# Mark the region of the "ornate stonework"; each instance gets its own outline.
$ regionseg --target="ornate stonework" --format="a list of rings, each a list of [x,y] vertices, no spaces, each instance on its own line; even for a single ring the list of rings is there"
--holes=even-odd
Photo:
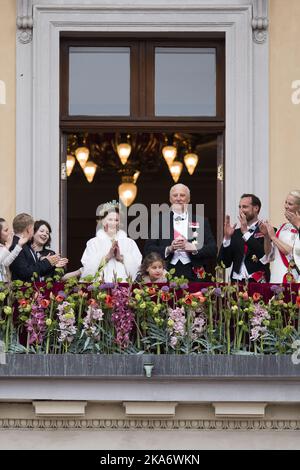
[[[17,17],[16,22],[18,31],[17,36],[19,41],[24,44],[31,42],[32,38],[33,22],[33,17],[32,0],[17,0]]]
[[[267,39],[267,32],[269,23],[268,16],[268,0],[253,0],[253,13],[252,22],[253,38],[254,42],[260,44],[264,43]]]
[[[232,420],[226,419],[222,420],[204,419],[197,419],[193,420],[189,419],[174,420],[164,419],[58,419],[44,419],[24,419],[20,418],[16,419],[6,418],[8,419],[0,419],[0,429],[34,429],[45,430],[60,429],[71,430],[78,429],[83,430],[87,429],[124,430],[134,430],[138,429],[149,430],[205,430],[209,431],[214,430],[227,430],[258,431],[256,430],[267,431],[296,431],[300,430],[300,420],[290,420],[284,419],[280,420],[256,419],[247,420],[249,419]]]

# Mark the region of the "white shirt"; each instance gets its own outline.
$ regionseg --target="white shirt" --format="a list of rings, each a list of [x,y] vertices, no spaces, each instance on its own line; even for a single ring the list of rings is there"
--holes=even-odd
[[[186,239],[188,239],[188,212],[179,214],[174,212],[173,215],[174,239],[175,237],[175,231],[179,233]],[[171,263],[172,265],[176,265],[179,260],[183,264],[187,264],[191,262],[190,257],[185,250],[176,250],[172,258]]]
[[[245,253],[242,261],[239,273],[233,272],[232,274],[232,278],[236,280],[249,279],[253,275],[249,275],[249,274],[245,265]],[[256,230],[257,225],[257,221],[246,228],[249,230],[242,236],[242,237],[246,243],[252,235],[253,236],[254,231]],[[226,248],[230,246],[232,240],[228,240],[224,239],[223,242],[223,247]],[[262,259],[259,261],[262,261],[263,257]]]

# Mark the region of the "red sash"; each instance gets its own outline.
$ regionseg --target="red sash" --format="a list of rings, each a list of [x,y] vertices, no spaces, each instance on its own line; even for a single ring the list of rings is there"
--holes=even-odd
[[[289,272],[284,275],[283,280],[282,282],[284,283],[295,282],[294,275],[293,277],[292,273]],[[286,255],[283,254],[279,248],[278,248],[282,261],[286,268],[289,268],[290,266],[289,262],[286,256]],[[279,238],[279,235],[281,231],[286,224],[283,224],[276,233],[276,238]],[[295,229],[291,229],[291,232],[293,233],[297,233],[299,232]]]

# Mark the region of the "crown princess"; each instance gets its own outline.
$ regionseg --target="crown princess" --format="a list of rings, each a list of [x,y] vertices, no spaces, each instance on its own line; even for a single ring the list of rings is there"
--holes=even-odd
[[[119,210],[120,209],[119,202],[115,200],[112,200],[112,201],[102,204],[97,207],[96,214],[97,217],[104,217],[105,213],[111,212],[115,210]]]

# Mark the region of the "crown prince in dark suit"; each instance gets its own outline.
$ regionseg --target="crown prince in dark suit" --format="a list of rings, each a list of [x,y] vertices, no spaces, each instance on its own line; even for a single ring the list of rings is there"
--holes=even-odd
[[[190,281],[194,281],[202,279],[205,275],[205,270],[207,262],[213,260],[217,253],[217,248],[208,220],[199,214],[193,213],[189,210],[190,194],[189,188],[182,184],[175,184],[170,191],[170,196],[171,210],[168,210],[165,216],[161,213],[158,222],[158,235],[156,239],[149,239],[145,245],[145,256],[151,252],[158,252],[162,258],[166,260],[168,269],[175,268],[175,276],[181,276],[182,275]]]
[[[224,232],[224,238],[218,256],[218,263],[223,263],[227,269],[232,264],[231,279],[237,281],[268,282],[270,277],[269,265],[266,261],[264,247],[264,224],[257,219],[261,208],[261,202],[259,198],[252,194],[242,194],[239,205],[239,216],[240,228],[236,229],[236,223],[232,226],[228,215],[225,216]]]

